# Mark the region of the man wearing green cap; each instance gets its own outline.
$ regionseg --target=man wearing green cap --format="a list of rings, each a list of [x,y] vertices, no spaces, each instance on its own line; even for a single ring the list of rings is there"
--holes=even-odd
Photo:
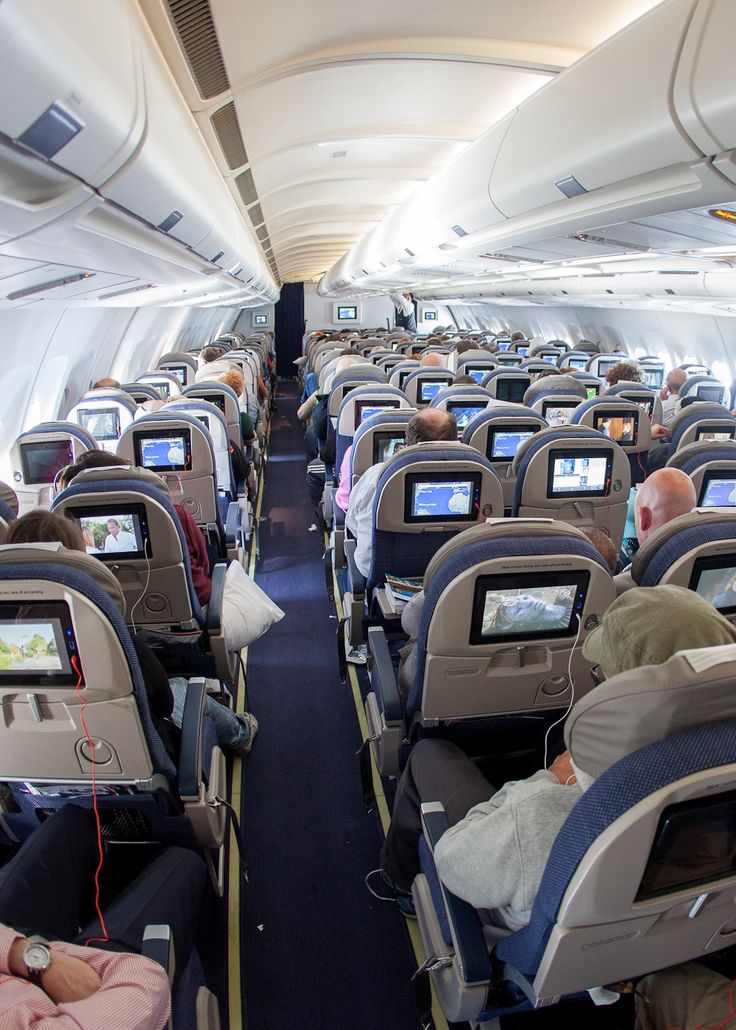
[[[382,853],[381,875],[404,913],[412,912],[410,889],[417,872],[422,802],[441,801],[451,826],[438,842],[434,856],[440,879],[454,893],[477,908],[491,909],[497,923],[515,930],[527,924],[550,849],[560,829],[582,793],[569,752],[564,752],[549,766],[525,780],[511,781],[496,792],[469,757],[448,740],[424,739],[415,746],[399,783],[390,826]],[[666,586],[651,588],[635,588],[618,597],[604,615],[601,626],[586,637],[582,654],[608,678],[631,669],[664,663],[678,651],[736,643],[736,630],[713,606],[693,592],[679,587]]]

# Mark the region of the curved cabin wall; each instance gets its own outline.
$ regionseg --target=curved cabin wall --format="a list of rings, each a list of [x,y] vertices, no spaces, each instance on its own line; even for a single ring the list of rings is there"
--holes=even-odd
[[[3,342],[3,360],[0,366],[0,395],[4,399],[0,411],[0,480],[10,481],[9,450],[18,434],[37,423],[63,417],[98,378],[112,376],[122,382],[134,380],[141,373],[155,367],[160,354],[203,344],[233,327],[240,312],[237,308],[37,308],[33,310],[0,311],[0,338]]]

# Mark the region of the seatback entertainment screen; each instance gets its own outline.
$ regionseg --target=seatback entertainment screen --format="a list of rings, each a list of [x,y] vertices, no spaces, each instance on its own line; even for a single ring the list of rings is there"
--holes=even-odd
[[[530,379],[512,377],[506,378],[500,375],[496,382],[495,390],[497,399],[502,401],[516,403],[521,403],[530,384]]]
[[[579,406],[575,403],[558,402],[554,400],[543,401],[542,409],[542,413],[549,426],[560,426],[569,424],[574,410]]]
[[[420,402],[427,403],[431,402],[438,393],[449,385],[448,381],[426,380],[420,379],[418,385],[418,399]]]
[[[78,409],[77,416],[81,426],[93,435],[98,442],[114,440],[118,439],[120,435],[120,420],[118,408],[103,408]]]
[[[608,438],[623,446],[633,446],[636,442],[638,434],[638,414],[634,413],[620,414],[614,411],[596,411],[594,415],[594,428]]]
[[[583,611],[589,583],[589,573],[585,571],[570,572],[480,576],[476,581],[469,644],[485,644],[574,635],[578,629],[578,619]]]
[[[724,615],[736,614],[736,554],[708,558],[697,558],[694,563],[689,587],[714,606]]]
[[[21,604],[13,602],[0,602],[0,686],[14,685],[43,688],[66,687],[84,683],[74,629],[67,603],[63,601],[29,601]]]
[[[539,427],[528,425],[519,425],[512,428],[506,427],[489,430],[487,453],[489,460],[496,461],[512,461],[516,455],[518,449],[538,431]]]
[[[704,475],[697,507],[736,507],[736,472],[730,474],[714,469],[710,469]]]
[[[572,450],[564,454],[559,451],[553,451],[549,457],[547,491],[547,498],[606,496],[610,484],[613,456],[611,450],[604,454],[597,452]]]
[[[696,442],[704,441],[716,442],[730,440],[734,439],[735,428],[730,429],[726,428],[721,425],[714,425],[708,426],[704,425],[697,428],[696,435]]]
[[[154,471],[185,471],[191,469],[191,435],[189,429],[178,429],[167,432],[162,430],[142,430],[134,433],[134,442],[136,458],[136,464]]]
[[[397,453],[405,444],[405,432],[401,432],[397,430],[384,431],[386,432],[378,431],[373,434],[373,465],[386,461]]]
[[[481,400],[476,402],[454,401],[447,402],[447,410],[456,418],[458,432],[458,436],[461,436],[471,419],[481,411],[487,410],[487,403]]]
[[[354,429],[357,429],[360,424],[366,419],[376,414],[386,411],[398,409],[401,401],[397,400],[388,400],[379,402],[374,400],[359,400],[355,401]]]
[[[479,508],[481,473],[464,473],[407,474],[405,481],[405,500],[404,519],[406,523],[467,521],[476,519]]]
[[[64,441],[20,442],[19,447],[24,482],[29,485],[52,484],[59,470],[73,462],[73,447],[71,441]]]

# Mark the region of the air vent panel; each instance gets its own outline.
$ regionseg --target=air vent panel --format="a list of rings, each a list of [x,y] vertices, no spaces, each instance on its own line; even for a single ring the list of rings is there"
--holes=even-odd
[[[243,202],[247,208],[258,201],[258,197],[250,169],[247,169],[235,178],[235,182]]]
[[[216,33],[209,0],[167,0],[169,11],[184,53],[202,99],[209,99],[230,89],[230,85]]]
[[[248,161],[237,118],[234,102],[230,102],[217,110],[211,117],[211,123],[229,169],[234,169],[246,164]]]
[[[249,217],[254,227],[262,225],[265,221],[260,204],[257,204],[249,209],[248,212]]]

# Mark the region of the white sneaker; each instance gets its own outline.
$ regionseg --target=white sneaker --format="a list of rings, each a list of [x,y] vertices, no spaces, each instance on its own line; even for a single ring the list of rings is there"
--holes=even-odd
[[[258,731],[258,723],[256,718],[251,712],[246,712],[237,716],[239,721],[248,725],[249,729],[249,734],[246,740],[238,746],[230,749],[230,753],[238,757],[242,757],[250,753],[254,739]]]
[[[367,644],[361,644],[349,650],[346,654],[346,661],[358,665],[367,665]]]

